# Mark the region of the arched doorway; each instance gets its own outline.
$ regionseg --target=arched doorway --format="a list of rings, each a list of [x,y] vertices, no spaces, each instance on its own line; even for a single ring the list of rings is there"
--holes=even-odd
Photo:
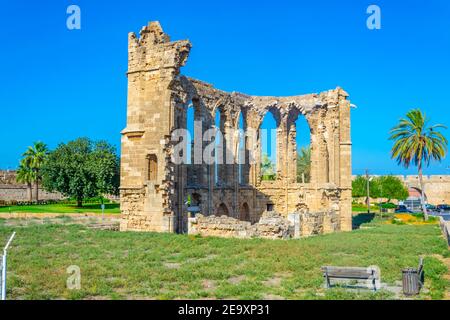
[[[229,211],[227,207],[224,203],[221,203],[217,209],[216,217],[217,216],[229,216]]]
[[[419,212],[422,210],[422,206],[421,199],[422,193],[421,189],[414,187],[408,187],[409,197],[403,202],[406,207],[410,210],[414,212]],[[424,194],[424,198],[423,200],[426,205],[427,202],[427,197],[425,193]]]
[[[278,130],[280,123],[280,118],[279,111],[274,108],[268,110],[264,116],[260,128],[261,161],[260,166],[260,176],[263,181],[273,181],[277,179],[277,171],[280,170],[278,160],[279,156],[277,148],[278,137]]]
[[[238,121],[238,130],[237,153],[238,175],[238,182],[240,185],[247,184],[248,180],[247,165],[248,165],[246,157],[246,142],[245,129],[246,131],[244,119],[242,112],[241,111]]]
[[[225,143],[223,133],[224,117],[220,108],[217,108],[214,115],[214,124],[216,131],[215,137],[214,142],[215,140],[214,163],[214,180],[216,185],[221,185],[224,181],[225,176],[224,159],[224,149]]]
[[[240,220],[243,221],[250,221],[250,211],[249,207],[247,203],[244,203],[241,208],[240,213]]]
[[[310,129],[309,124],[304,116],[300,114],[295,122],[295,143],[297,154],[296,179],[298,183],[311,183],[311,147],[310,140],[311,142]]]

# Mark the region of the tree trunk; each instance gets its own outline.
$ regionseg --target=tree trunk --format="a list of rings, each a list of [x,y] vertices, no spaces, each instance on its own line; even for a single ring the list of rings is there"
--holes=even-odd
[[[82,204],[83,200],[82,202],[83,199],[81,198],[77,198],[77,206],[78,208],[82,208]]]
[[[29,183],[27,183],[27,189],[28,197],[30,204],[32,201],[32,185],[29,181]]]
[[[39,181],[37,178],[35,185],[35,194],[36,202],[39,202]]]
[[[421,191],[421,204],[424,216],[425,221],[428,221],[428,214],[427,209],[425,203],[425,196],[423,180],[422,163],[423,162],[419,161],[418,170],[419,176],[419,180]]]
[[[367,193],[367,208],[368,214],[372,213],[370,211],[370,178],[368,170],[366,170],[367,190],[366,189]]]

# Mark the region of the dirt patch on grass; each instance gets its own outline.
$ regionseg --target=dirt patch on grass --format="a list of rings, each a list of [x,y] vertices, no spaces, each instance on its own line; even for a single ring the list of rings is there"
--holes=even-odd
[[[290,272],[280,272],[282,273],[278,273],[274,274],[274,276],[263,281],[263,284],[268,287],[280,287],[282,282],[284,279],[292,277],[292,273]]]
[[[269,294],[264,294],[263,296],[263,300],[285,300],[285,298],[277,295]]]
[[[120,221],[117,217],[109,217],[104,219],[100,216],[92,217],[82,215],[78,216],[70,215],[72,216],[67,215],[63,216],[59,215],[55,215],[54,217],[38,217],[18,218],[12,217],[5,219],[4,226],[11,227],[24,227],[42,225],[52,224],[65,225],[71,225],[75,224],[80,225],[84,225],[90,228],[101,230],[101,229],[108,230],[118,230],[119,225]],[[3,217],[0,213],[0,218],[4,218]]]
[[[263,284],[268,287],[278,287],[280,286],[283,279],[279,277],[273,277],[268,279],[264,281],[263,280]]]
[[[87,300],[111,300],[111,298],[107,296],[88,296],[83,299]]]
[[[218,255],[211,254],[204,257],[198,258],[190,258],[186,260],[186,263],[205,263],[218,257]]]
[[[19,212],[15,213],[0,213],[0,218],[5,219],[30,219],[37,218],[35,219],[54,218],[68,217],[70,218],[93,217],[102,217],[101,213],[88,212],[84,213],[31,213]],[[120,218],[120,213],[106,213],[102,216],[106,219],[116,219]]]
[[[248,278],[244,275],[242,275],[238,276],[232,277],[228,279],[228,282],[234,285],[238,285],[239,284],[243,281],[247,279]]]
[[[204,290],[208,291],[212,291],[216,290],[217,287],[215,281],[206,279],[202,281],[202,285],[204,289]]]
[[[156,298],[155,297],[139,295],[137,296],[128,296],[124,299],[129,300],[156,300]]]
[[[164,263],[164,266],[169,269],[179,269],[181,266],[181,264],[179,263]]]

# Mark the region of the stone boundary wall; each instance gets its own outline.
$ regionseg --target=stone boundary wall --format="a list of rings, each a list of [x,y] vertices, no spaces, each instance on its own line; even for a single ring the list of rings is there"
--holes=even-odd
[[[13,185],[0,185],[0,202],[5,202],[5,204],[10,204],[16,202],[22,202],[29,201],[28,191],[26,186],[17,185],[11,186]],[[59,200],[64,199],[60,193],[51,193],[46,191],[42,189],[39,189],[39,200]],[[35,191],[33,187],[32,192],[34,202],[36,198],[35,195]]]
[[[440,217],[440,226],[443,234],[447,241],[447,243],[449,246],[450,248],[450,221],[446,221],[442,218],[444,217]]]
[[[0,185],[12,185],[17,184],[16,181],[16,172],[13,170],[0,170]]]
[[[261,218],[256,224],[226,216],[204,216],[200,214],[193,218],[189,218],[188,227],[188,233],[192,235],[211,236],[229,238],[254,238],[277,239],[290,239],[310,236],[339,231],[339,215],[333,212],[298,214],[290,214],[288,220],[275,212],[269,212],[265,211]]]
[[[450,204],[450,175],[424,175],[423,178],[425,193],[427,197],[428,203],[435,205],[444,204],[442,203]],[[404,183],[406,187],[410,188],[416,188],[420,189],[419,178],[417,175],[393,175],[400,179]],[[351,180],[353,180],[358,176],[353,175]]]
[[[16,202],[20,202],[29,201],[28,187],[26,185],[22,184],[16,182],[16,172],[8,170],[0,170],[0,204],[10,204]],[[39,188],[39,200],[59,200],[64,199],[60,193],[51,193]],[[32,192],[33,202],[36,198],[35,193],[35,187],[33,184],[32,188]]]

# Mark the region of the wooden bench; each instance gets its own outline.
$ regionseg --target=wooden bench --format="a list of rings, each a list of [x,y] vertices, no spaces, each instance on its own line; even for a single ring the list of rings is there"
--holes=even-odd
[[[374,266],[366,268],[356,267],[342,267],[326,266],[322,267],[323,275],[325,279],[325,287],[328,289],[332,287],[331,281],[332,279],[347,280],[354,280],[358,281],[365,280],[368,288],[376,291],[380,289],[380,273],[379,268]]]

